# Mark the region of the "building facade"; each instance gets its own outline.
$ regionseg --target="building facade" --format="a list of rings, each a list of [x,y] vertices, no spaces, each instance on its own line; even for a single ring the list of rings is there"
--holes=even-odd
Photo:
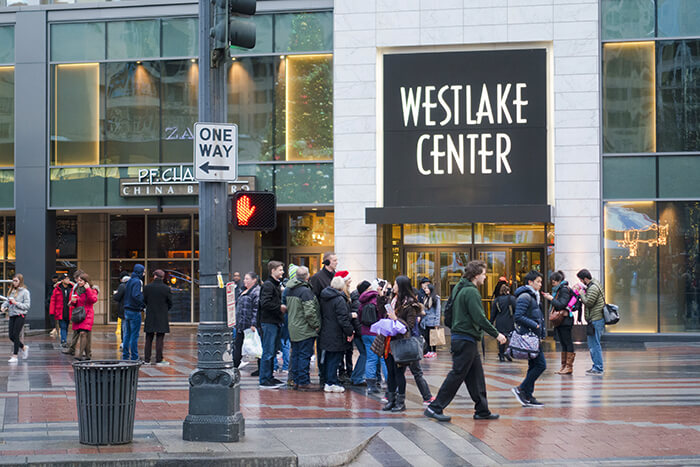
[[[623,318],[610,333],[691,333],[700,331],[700,217],[697,59],[700,28],[695,2],[679,0],[488,0],[366,0],[258,0],[256,49],[233,52],[228,63],[228,120],[239,125],[241,180],[230,188],[274,190],[279,202],[278,229],[264,234],[231,232],[231,270],[262,272],[270,258],[319,268],[322,252],[336,250],[342,269],[349,269],[357,281],[377,277],[431,277],[444,299],[470,259],[484,259],[489,277],[481,293],[487,298],[501,276],[519,285],[525,272],[563,270],[571,281],[582,267],[605,283],[607,300],[620,305]],[[54,271],[85,269],[107,293],[115,289],[120,272],[141,261],[149,272],[164,268],[177,299],[171,320],[185,323],[198,322],[198,242],[197,185],[192,176],[192,125],[197,121],[198,49],[197,1],[167,0],[81,3],[52,1],[0,0],[0,222],[3,277],[23,271],[36,297]],[[106,292],[98,307],[101,323],[114,319]],[[46,319],[38,312],[31,326],[41,327]]]

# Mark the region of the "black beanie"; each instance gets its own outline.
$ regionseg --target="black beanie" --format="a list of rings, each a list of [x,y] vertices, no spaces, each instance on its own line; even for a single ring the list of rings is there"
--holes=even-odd
[[[365,280],[361,282],[360,282],[357,287],[357,290],[360,295],[363,293],[370,287],[371,283]]]

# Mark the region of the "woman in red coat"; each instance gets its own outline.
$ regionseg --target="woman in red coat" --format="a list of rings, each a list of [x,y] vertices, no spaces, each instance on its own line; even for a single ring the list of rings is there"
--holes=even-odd
[[[78,323],[73,323],[72,328],[74,331],[79,332],[78,347],[75,358],[79,360],[91,360],[91,331],[94,319],[94,310],[93,306],[97,301],[98,291],[92,286],[88,274],[82,272],[77,281],[77,285],[72,295],[70,312],[72,317],[74,309],[78,307],[84,307],[86,314],[85,319]]]

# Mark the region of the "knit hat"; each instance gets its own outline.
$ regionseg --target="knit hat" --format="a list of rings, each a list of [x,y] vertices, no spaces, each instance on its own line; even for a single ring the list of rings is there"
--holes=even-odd
[[[427,282],[427,283],[431,283],[432,281],[427,277],[422,277],[420,281],[420,285]]]
[[[288,274],[289,280],[291,280],[295,278],[298,267],[292,263],[290,263],[288,269]]]
[[[369,281],[365,280],[364,280],[358,284],[357,289],[357,290],[360,295],[366,291],[370,286],[371,285]]]
[[[350,280],[351,278],[350,273],[347,271],[337,271],[334,276],[335,277],[339,277],[343,278],[346,282]]]

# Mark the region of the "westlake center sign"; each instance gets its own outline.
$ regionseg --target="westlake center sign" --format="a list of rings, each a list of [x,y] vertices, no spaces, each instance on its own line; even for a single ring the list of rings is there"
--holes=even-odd
[[[547,114],[546,51],[541,49],[436,53],[394,54],[384,56],[383,153],[384,208],[394,207],[540,205],[547,205]]]

